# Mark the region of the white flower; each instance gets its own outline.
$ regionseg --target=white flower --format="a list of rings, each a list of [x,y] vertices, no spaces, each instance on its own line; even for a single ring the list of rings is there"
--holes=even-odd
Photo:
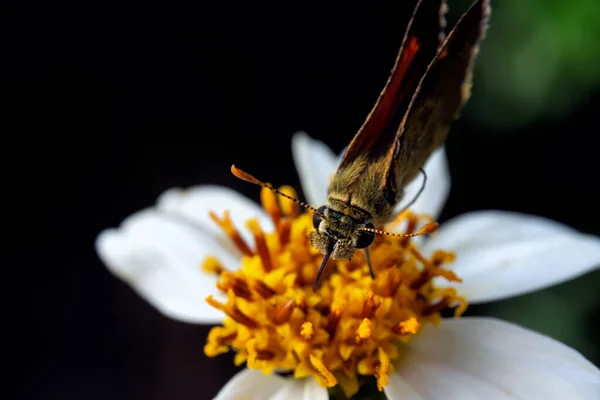
[[[490,318],[467,317],[456,320],[446,320],[437,328],[427,327],[409,343],[409,349],[384,389],[388,399],[493,399],[497,398],[550,399],[600,399],[600,371],[576,351],[552,339],[516,325]],[[231,270],[238,268],[240,254],[208,216],[209,211],[231,210],[231,219],[240,226],[249,218],[257,218],[266,231],[272,228],[272,222],[260,207],[232,190],[214,186],[201,186],[185,190],[171,189],[160,197],[156,206],[141,211],[127,218],[119,228],[105,230],[97,237],[96,248],[101,258],[115,275],[127,282],[141,295],[165,315],[185,322],[210,324],[222,322],[223,315],[205,302],[206,296],[214,292],[216,278],[203,273],[198,266],[207,255],[214,255]],[[424,240],[420,247],[425,254],[437,248],[444,248],[457,253],[457,260],[449,266],[463,281],[459,292],[473,304],[506,298],[557,284],[583,274],[600,265],[600,238],[580,233],[566,226],[544,218],[503,211],[479,211],[462,215],[442,224],[437,234]],[[312,379],[294,380],[246,369],[234,376],[218,395],[218,399],[234,399],[241,395],[257,399],[327,399],[327,392]],[[293,155],[308,202],[319,206],[325,202],[327,184],[337,165],[337,157],[323,144],[300,132],[293,139]],[[411,209],[418,213],[425,212],[437,219],[451,187],[443,148],[442,149],[434,153],[426,165],[428,183],[423,193]],[[411,199],[422,182],[417,178],[407,189],[406,199]]]

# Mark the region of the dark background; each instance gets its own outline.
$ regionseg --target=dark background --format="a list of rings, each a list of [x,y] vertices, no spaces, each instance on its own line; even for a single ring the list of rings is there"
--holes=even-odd
[[[235,371],[229,354],[210,361],[201,351],[209,328],[178,323],[161,315],[105,269],[94,253],[94,237],[104,228],[118,225],[127,215],[153,204],[158,195],[170,187],[214,183],[230,186],[257,200],[258,188],[235,179],[228,170],[232,162],[273,183],[299,185],[291,157],[290,138],[299,129],[324,142],[339,153],[360,126],[388,76],[414,2],[390,4],[334,7],[296,3],[274,6],[188,3],[184,5],[116,4],[97,2],[31,4],[22,2],[7,6],[2,38],[5,69],[2,94],[7,100],[3,109],[5,185],[11,205],[7,214],[18,223],[17,262],[5,266],[18,276],[4,285],[17,293],[4,307],[17,313],[8,319],[16,357],[14,365],[20,399],[188,399],[211,398]],[[543,118],[512,128],[483,125],[466,115],[454,125],[447,145],[453,181],[452,191],[441,221],[470,210],[494,208],[519,211],[553,218],[586,232],[600,234],[598,183],[597,116],[600,92],[593,87],[564,117],[550,120]],[[597,289],[598,272],[557,288],[553,294],[575,296],[570,306],[577,308],[577,292]],[[576,335],[588,337],[600,336],[592,321],[600,316],[597,297]],[[469,314],[497,315],[493,310],[522,307],[518,300],[508,305],[471,307]],[[599,365],[599,351],[582,346],[579,350]],[[545,332],[561,339],[551,328],[562,323],[556,319]],[[469,104],[483,101],[479,92]],[[567,343],[578,348],[578,337]],[[575,101],[564,96],[556,102]],[[553,313],[546,308],[535,313]]]

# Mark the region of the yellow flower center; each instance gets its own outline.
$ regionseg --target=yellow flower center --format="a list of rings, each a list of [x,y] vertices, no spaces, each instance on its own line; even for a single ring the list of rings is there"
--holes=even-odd
[[[358,251],[351,260],[330,260],[317,291],[313,293],[312,285],[323,256],[309,244],[308,234],[312,228],[312,215],[298,212],[297,205],[288,200],[276,198],[267,188],[261,194],[261,203],[276,227],[273,233],[264,233],[255,218],[246,222],[254,237],[254,247],[245,242],[226,211],[222,219],[211,213],[211,217],[227,234],[242,253],[241,268],[230,273],[213,257],[204,260],[203,269],[220,277],[216,287],[227,296],[227,302],[221,302],[210,295],[205,301],[226,314],[223,325],[210,330],[204,350],[209,358],[233,350],[237,352],[235,359],[236,366],[246,362],[249,369],[259,369],[265,374],[276,372],[292,374],[294,378],[314,377],[322,387],[332,387],[339,384],[348,397],[359,390],[358,375],[370,375],[376,378],[379,391],[388,384],[388,377],[394,370],[393,363],[400,358],[403,346],[427,323],[437,325],[441,319],[440,310],[457,305],[454,316],[459,317],[467,307],[466,301],[451,288],[438,289],[431,284],[434,277],[461,282],[456,275],[442,266],[454,260],[453,253],[438,250],[429,258],[423,256],[411,240],[378,236],[369,248],[376,279],[371,279],[364,254]],[[404,211],[393,224],[407,220],[407,233],[414,231],[421,219],[428,218]],[[294,190],[283,186],[285,193],[294,196]]]

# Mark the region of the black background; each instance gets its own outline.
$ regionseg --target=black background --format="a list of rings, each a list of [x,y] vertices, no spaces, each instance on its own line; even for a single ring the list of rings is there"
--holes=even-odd
[[[413,3],[328,6],[297,3],[204,6],[201,1],[184,4],[111,4],[100,2],[26,4],[8,5],[3,37],[4,59],[4,146],[7,196],[22,212],[11,206],[7,214],[18,222],[18,262],[6,266],[19,277],[4,284],[16,293],[4,308],[17,311],[9,326],[17,338],[15,369],[22,399],[131,399],[195,399],[212,397],[234,372],[231,355],[209,360],[201,352],[209,327],[186,325],[162,316],[104,268],[93,250],[94,237],[104,228],[117,225],[129,214],[153,204],[159,194],[170,187],[213,183],[232,186],[256,201],[259,189],[236,180],[228,171],[232,162],[273,183],[299,185],[291,157],[290,138],[295,131],[303,129],[338,152],[347,144],[369,111],[389,73]],[[599,234],[597,180],[597,111],[600,96],[597,90],[564,120],[545,124],[543,120],[514,131],[490,131],[464,118],[457,122],[447,143],[453,182],[452,191],[441,221],[470,210],[496,208],[546,216],[591,233]]]

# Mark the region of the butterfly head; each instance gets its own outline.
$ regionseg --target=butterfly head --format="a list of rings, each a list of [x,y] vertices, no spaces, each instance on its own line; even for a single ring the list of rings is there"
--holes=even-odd
[[[332,209],[326,206],[322,206],[313,215],[313,224],[314,230],[310,232],[309,236],[311,245],[325,255],[334,259],[350,259],[356,250],[368,247],[373,241],[375,236],[375,232],[360,230],[366,228],[373,228],[373,224],[359,221],[340,212]]]

